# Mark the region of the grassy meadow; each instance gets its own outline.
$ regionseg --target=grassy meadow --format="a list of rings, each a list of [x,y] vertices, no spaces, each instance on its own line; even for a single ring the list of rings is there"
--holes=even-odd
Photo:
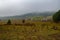
[[[26,23],[22,23],[22,21],[20,20],[16,21],[18,20],[11,21],[12,24],[11,25],[5,24],[8,22],[1,21],[0,24],[0,40],[60,40],[60,23],[48,22],[34,21],[32,21],[28,20],[24,22]]]

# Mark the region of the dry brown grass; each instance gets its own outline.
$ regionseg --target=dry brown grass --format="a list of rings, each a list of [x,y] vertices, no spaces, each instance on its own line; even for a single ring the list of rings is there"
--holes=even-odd
[[[60,30],[60,23],[48,22],[44,22],[36,21],[32,22],[34,21],[27,21],[24,23],[23,24],[21,20],[19,21],[12,21],[12,25],[6,25],[5,26],[6,22],[0,22],[0,40],[58,40],[56,39],[60,40],[59,37],[60,39],[60,34],[59,36]],[[53,25],[54,26],[59,28],[55,30],[56,29],[52,29]],[[53,36],[57,35],[56,37]],[[30,25],[34,24],[33,25],[33,26]],[[15,25],[16,23],[17,25]],[[28,23],[28,27],[27,25]],[[1,25],[1,23],[2,23],[2,24]],[[18,25],[18,24],[19,24],[20,25]],[[26,24],[26,25],[25,26],[25,24]],[[54,35],[54,34],[55,34],[56,35]],[[57,37],[58,37],[58,38],[57,39]]]

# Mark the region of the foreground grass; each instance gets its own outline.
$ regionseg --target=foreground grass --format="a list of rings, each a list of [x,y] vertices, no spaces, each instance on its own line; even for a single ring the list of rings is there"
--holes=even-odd
[[[60,23],[57,24],[52,22],[34,22],[35,26],[27,26],[13,25],[1,25],[0,28],[0,40],[60,40],[59,37],[60,39]],[[56,29],[56,30],[51,28],[54,26],[58,27],[58,29]]]

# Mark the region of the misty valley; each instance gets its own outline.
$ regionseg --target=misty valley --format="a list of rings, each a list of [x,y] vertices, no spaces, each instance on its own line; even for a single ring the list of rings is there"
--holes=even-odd
[[[60,22],[58,22],[60,20],[55,20],[55,18],[53,21],[53,19],[55,15],[55,14],[59,14],[57,13],[60,12],[60,11],[57,12],[51,12],[51,14],[50,12],[42,13],[34,13],[36,14],[32,13],[23,15],[19,16],[20,15],[15,16],[5,17],[1,17],[0,20],[0,40],[60,40]],[[49,13],[50,13],[49,15],[48,13]],[[58,21],[56,22],[54,21]]]

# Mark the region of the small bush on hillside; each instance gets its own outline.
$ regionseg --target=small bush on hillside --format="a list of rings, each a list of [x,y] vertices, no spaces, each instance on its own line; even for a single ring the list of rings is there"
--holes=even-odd
[[[25,20],[22,20],[22,23],[25,23]]]
[[[11,20],[9,19],[7,23],[9,25],[11,25]]]

